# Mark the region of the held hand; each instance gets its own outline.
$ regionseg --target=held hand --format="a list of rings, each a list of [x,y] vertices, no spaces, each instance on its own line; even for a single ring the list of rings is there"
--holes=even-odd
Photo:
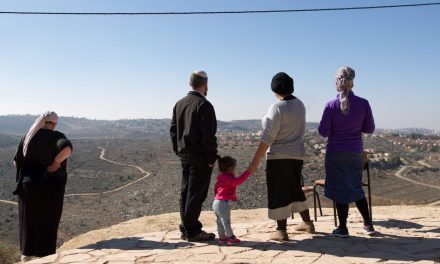
[[[269,148],[271,146],[261,141],[256,152],[252,161],[250,165],[249,164],[249,169],[251,173],[257,172],[260,165],[260,162]]]
[[[51,164],[51,165],[47,167],[47,172],[48,170],[51,174],[52,173],[59,169],[60,167],[60,163],[55,161]]]
[[[258,171],[259,163],[260,162],[256,162],[254,159],[249,166],[248,170],[249,170],[251,174],[253,174]]]
[[[221,157],[219,155],[218,157],[217,155],[216,160],[215,159],[212,163],[208,164],[210,168],[213,168],[215,164],[217,159]]]

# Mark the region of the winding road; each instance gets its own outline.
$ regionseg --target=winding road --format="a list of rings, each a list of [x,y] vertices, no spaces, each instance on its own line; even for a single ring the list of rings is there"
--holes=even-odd
[[[98,147],[101,151],[99,158],[104,161],[114,164],[122,166],[131,167],[136,169],[140,171],[143,175],[144,176],[140,178],[121,186],[114,189],[101,192],[80,193],[74,194],[66,194],[65,197],[72,197],[91,196],[95,196],[103,194],[107,194],[116,192],[126,188],[138,182],[143,180],[151,175],[151,173],[146,171],[140,167],[135,165],[128,164],[114,161],[113,161],[106,158],[105,159],[106,149],[102,147]],[[16,205],[18,205],[18,203],[13,201],[3,200],[0,199],[0,203]]]
[[[400,168],[394,175],[399,178],[412,183],[415,184],[423,186],[440,190],[440,186],[431,185],[416,181],[413,180],[405,177],[403,174],[404,171],[409,168],[421,168],[423,167],[432,168],[432,166],[426,163],[422,160],[420,160],[416,162],[422,166],[420,166],[406,165]],[[438,205],[440,204],[440,200],[429,204],[427,205]],[[406,164],[407,164],[407,162],[403,162]]]
[[[113,193],[119,191],[140,181],[141,181],[150,176],[150,173],[138,166],[114,161],[105,158],[106,149],[102,148],[103,147],[99,147],[97,148],[101,149],[100,159],[105,161],[111,163],[122,166],[131,167],[132,167],[140,171],[144,176],[129,183],[111,190],[100,192],[83,193],[73,194],[69,194],[65,195],[65,197],[69,197],[88,196],[93,196],[97,195]]]
[[[131,167],[136,169],[140,171],[144,176],[140,178],[121,186],[114,189],[101,192],[80,193],[74,194],[68,194],[64,197],[78,197],[95,196],[103,194],[107,194],[116,192],[126,188],[140,181],[141,181],[150,176],[150,173],[138,166],[114,161],[105,158],[106,149],[102,147],[98,147],[101,151],[99,158],[104,161],[114,164],[122,166]],[[419,168],[424,167],[431,168],[433,167],[423,161],[416,161],[422,166],[405,165],[400,168],[394,175],[399,178],[412,183],[423,186],[440,190],[440,186],[435,186],[416,181],[405,177],[403,174],[404,171],[409,168]],[[3,200],[0,199],[0,203],[15,205],[18,205],[18,203],[13,201]],[[440,200],[429,204],[430,205],[440,205]]]
[[[0,203],[8,204],[17,205],[18,205],[18,203],[13,201],[3,200],[0,199]]]
[[[437,189],[440,190],[440,187],[438,186],[431,185],[423,183],[409,179],[403,176],[402,175],[405,170],[409,168],[420,168],[423,166],[404,166],[398,170],[394,175],[399,178],[410,182],[415,184],[424,186]]]

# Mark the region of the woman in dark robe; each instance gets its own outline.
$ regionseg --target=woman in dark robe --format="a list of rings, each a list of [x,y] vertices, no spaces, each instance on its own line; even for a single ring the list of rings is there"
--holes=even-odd
[[[72,153],[72,144],[63,133],[54,130],[58,120],[58,115],[54,112],[46,112],[39,117],[32,126],[27,134],[21,141],[14,159],[17,169],[17,186],[14,194],[18,194],[20,233],[20,246],[23,261],[29,260],[32,256],[41,257],[53,254],[56,252],[57,233],[63,207],[63,202],[67,177],[66,169],[68,156]]]
[[[270,234],[270,240],[285,241],[289,240],[287,229],[287,219],[292,213],[299,212],[303,222],[294,228],[297,231],[301,231],[311,233],[315,232],[315,228],[310,216],[305,194],[302,190],[301,179],[303,163],[305,157],[304,138],[306,119],[306,110],[301,100],[293,95],[294,89],[293,79],[285,73],[280,72],[272,78],[271,88],[279,102],[272,105],[262,121],[263,129],[263,133],[257,150],[251,163],[250,168],[252,173],[256,171],[262,158],[266,155],[266,176],[268,204],[268,214],[269,218],[277,221],[277,229]]]

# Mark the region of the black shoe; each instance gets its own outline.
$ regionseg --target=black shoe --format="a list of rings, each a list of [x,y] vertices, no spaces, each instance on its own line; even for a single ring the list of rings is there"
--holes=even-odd
[[[184,227],[182,226],[184,225],[179,225],[179,229],[181,234],[180,237],[182,240],[186,240],[186,236]]]
[[[208,233],[204,231],[201,231],[200,233],[196,235],[191,237],[187,237],[187,241],[190,242],[200,242],[211,241],[215,239],[215,234],[211,233]]]
[[[343,228],[339,227],[334,230],[333,229],[332,236],[343,238],[347,238],[349,237],[349,233],[347,228]]]

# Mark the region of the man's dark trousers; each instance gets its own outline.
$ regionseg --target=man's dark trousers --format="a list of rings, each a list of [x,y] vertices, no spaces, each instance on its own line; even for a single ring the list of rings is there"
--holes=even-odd
[[[209,166],[208,162],[186,162],[182,161],[182,182],[181,186],[180,209],[181,221],[180,230],[187,238],[198,235],[202,229],[202,224],[198,219],[200,215],[203,203],[207,197],[213,168]]]

